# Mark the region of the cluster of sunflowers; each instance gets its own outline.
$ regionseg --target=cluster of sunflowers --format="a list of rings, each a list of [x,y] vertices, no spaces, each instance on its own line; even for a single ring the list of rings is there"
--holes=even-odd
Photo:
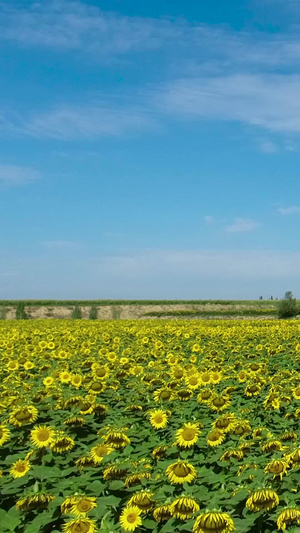
[[[300,396],[300,324],[296,321],[200,321],[135,321],[97,322],[43,320],[39,321],[0,322],[0,364],[1,374],[0,415],[0,533],[82,533],[134,531],[141,532],[245,533],[281,531],[300,527],[300,446],[299,442]]]

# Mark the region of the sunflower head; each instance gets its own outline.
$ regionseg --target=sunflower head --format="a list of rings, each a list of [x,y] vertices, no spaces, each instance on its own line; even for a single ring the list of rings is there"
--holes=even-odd
[[[30,437],[31,442],[36,446],[36,447],[41,448],[47,447],[51,445],[54,439],[55,431],[52,427],[43,425],[44,426],[36,426],[31,430]]]
[[[277,521],[277,528],[283,531],[287,528],[286,527],[292,525],[290,524],[295,524],[300,525],[300,509],[293,507],[288,507],[282,511],[278,516]]]
[[[201,513],[197,518],[194,524],[193,529],[193,533],[232,533],[235,529],[234,523],[232,519],[229,514],[218,511],[208,511],[210,512]]]
[[[264,509],[269,511],[275,507],[279,504],[279,498],[276,492],[272,489],[258,489],[248,498],[246,502],[246,506],[252,511],[258,512]]]
[[[191,483],[197,476],[197,472],[193,465],[192,465],[186,461],[177,460],[176,462],[168,466],[166,470],[166,474],[172,484],[176,484]]]
[[[175,499],[170,506],[170,510],[173,517],[178,518],[182,520],[186,520],[191,518],[194,514],[198,512],[200,508],[198,504],[194,498],[186,496],[182,496]]]
[[[200,429],[199,428],[199,424],[195,423],[185,423],[183,427],[176,432],[176,443],[179,447],[184,448],[189,448],[193,446],[197,441],[201,433]]]
[[[142,525],[142,520],[140,515],[142,511],[136,506],[127,506],[123,511],[120,517],[120,523],[122,527],[125,531],[133,531],[138,527]]]

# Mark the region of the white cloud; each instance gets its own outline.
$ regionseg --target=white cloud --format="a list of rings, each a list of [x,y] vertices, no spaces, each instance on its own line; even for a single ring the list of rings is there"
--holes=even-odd
[[[259,141],[259,149],[262,153],[271,154],[275,153],[277,150],[277,146],[272,141],[265,139],[263,139]]]
[[[78,254],[75,263],[73,252],[62,254],[41,254],[29,255],[5,254],[5,270],[15,272],[12,279],[7,278],[3,287],[3,298],[141,298],[258,298],[260,294],[268,297],[272,294],[279,297],[289,288],[296,295],[300,295],[300,274],[299,270],[300,252],[271,251],[255,250],[251,251],[223,250],[161,250],[149,249],[101,256],[92,256],[88,252]]]
[[[300,213],[300,206],[289,206],[291,207],[282,208],[278,208],[278,212],[283,215],[288,215],[296,213]]]
[[[18,8],[12,4],[2,4],[2,11],[0,25],[0,39],[15,42],[22,46],[35,46],[53,48],[64,51],[69,50],[83,50],[95,53],[95,58],[115,54],[119,54],[146,49],[157,49],[163,41],[176,38],[181,32],[179,23],[175,25],[167,20],[158,20],[141,17],[127,17],[111,12],[103,12],[97,7],[74,1],[55,1],[36,3],[32,2],[25,8]]]
[[[159,108],[161,112],[177,118],[188,120],[201,120],[206,119],[239,122],[253,126],[260,127],[275,132],[300,132],[300,102],[299,98],[300,86],[300,76],[284,74],[279,75],[249,74],[230,74],[232,75],[178,79],[164,85],[151,96],[153,102]]]
[[[38,180],[41,176],[40,172],[32,168],[6,164],[0,164],[0,184],[7,186],[16,186],[29,183]]]
[[[178,19],[156,18],[132,16],[123,16],[115,12],[103,11],[99,8],[79,1],[63,0],[49,0],[42,2],[28,1],[26,7],[18,7],[15,3],[1,2],[0,39],[16,43],[22,47],[42,47],[55,49],[59,51],[87,51],[93,60],[113,56],[122,56],[130,52],[140,52],[144,50],[157,50],[162,47],[176,51],[176,63],[182,58],[194,58],[196,68],[208,66],[212,58],[218,59],[218,68],[224,71],[233,65],[265,65],[263,66],[298,64],[300,55],[299,35],[297,31],[288,35],[270,34],[266,36],[263,32],[231,31],[221,26],[211,26],[203,24],[190,24],[182,18]]]
[[[52,138],[64,140],[81,139],[86,140],[101,137],[108,137],[129,136],[138,132],[155,128],[155,121],[146,108],[135,106],[115,103],[115,107],[112,107],[111,103],[104,104],[104,103],[95,102],[88,104],[80,104],[71,106],[67,104],[56,107],[44,113],[36,114],[29,118],[21,120],[15,127],[15,133],[40,138]]]
[[[261,251],[209,250],[184,251],[145,250],[140,252],[124,255],[107,257],[99,262],[99,270],[113,276],[129,277],[133,279],[137,276],[147,278],[150,274],[163,276],[167,275],[174,276],[190,275],[205,279],[217,278],[226,279],[237,277],[243,279],[255,279],[272,277],[299,276],[299,268],[300,252]]]
[[[235,218],[234,223],[231,225],[226,226],[226,228],[225,228],[227,232],[232,233],[247,232],[255,230],[258,227],[258,223],[253,220],[249,219],[239,218]]]
[[[82,247],[81,243],[76,241],[58,240],[53,240],[51,241],[43,241],[42,244],[45,248],[52,250],[76,250]]]
[[[208,216],[204,216],[204,221],[208,224],[210,225],[211,224],[215,221],[215,218],[213,216],[207,215]]]

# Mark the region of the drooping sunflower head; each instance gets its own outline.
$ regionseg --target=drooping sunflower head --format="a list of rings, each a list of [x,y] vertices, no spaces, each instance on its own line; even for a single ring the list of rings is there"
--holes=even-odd
[[[232,429],[232,425],[235,420],[235,416],[234,413],[227,413],[220,416],[212,423],[212,427],[215,429],[222,431],[226,433]]]
[[[69,521],[65,523],[62,527],[63,532],[66,533],[94,533],[97,531],[97,527],[95,522],[87,517],[80,517],[82,518],[77,518]]]
[[[278,515],[277,522],[277,529],[285,531],[286,527],[294,523],[295,524],[300,525],[300,509],[293,507],[289,507],[285,509]]]
[[[10,430],[5,426],[7,425],[1,424],[0,427],[0,446],[1,446],[10,439]]]
[[[20,511],[41,510],[46,509],[49,503],[55,499],[55,496],[49,493],[41,492],[33,493],[18,500],[16,504],[16,508]]]
[[[229,514],[218,511],[211,511],[209,512],[201,513],[197,518],[194,524],[193,529],[193,533],[232,533],[235,529],[234,523],[232,519]]]
[[[155,401],[158,402],[166,402],[172,400],[174,395],[171,389],[164,387],[165,388],[161,388],[155,391],[153,395]]]
[[[269,462],[265,468],[265,473],[268,473],[273,474],[273,478],[280,477],[281,480],[284,474],[285,475],[289,466],[289,462],[286,460],[278,459],[274,459]]]
[[[222,411],[226,409],[230,406],[231,402],[229,396],[225,395],[226,394],[217,395],[213,396],[209,402],[209,406],[211,410],[216,411]]]
[[[258,512],[264,509],[269,511],[275,507],[279,504],[279,498],[276,492],[272,489],[258,489],[248,498],[246,502],[246,506],[252,511]]]
[[[177,389],[176,397],[178,400],[183,401],[189,401],[193,396],[193,391],[189,388],[183,388],[178,390]]]
[[[59,431],[58,433],[57,431],[53,440],[50,445],[51,449],[56,453],[60,453],[61,454],[71,450],[75,445],[75,441],[70,436],[66,435],[63,431]]]
[[[281,441],[278,439],[270,439],[262,445],[262,451],[266,453],[277,451],[281,451],[285,448],[282,445]]]
[[[176,443],[179,447],[184,448],[188,448],[193,446],[197,441],[201,432],[199,428],[199,424],[195,423],[185,423],[183,427],[176,432]]]
[[[191,483],[197,476],[197,472],[193,465],[192,465],[186,461],[177,460],[176,462],[168,466],[166,470],[166,474],[172,484],[176,484]]]
[[[293,397],[298,400],[300,399],[300,386],[296,387],[295,387],[292,392],[293,393]]]
[[[227,449],[223,454],[220,459],[220,461],[226,461],[224,462],[230,461],[231,457],[232,458],[236,460],[239,461],[243,459],[244,455],[243,451],[239,449]]]
[[[192,518],[194,514],[198,512],[200,508],[198,504],[194,498],[186,496],[182,496],[175,499],[170,506],[170,510],[173,517],[178,518],[182,520],[186,520]]]
[[[26,424],[31,423],[36,421],[38,417],[38,411],[35,407],[31,405],[26,405],[28,406],[20,406],[15,408],[11,413],[9,418],[9,422],[14,425],[18,427],[20,427]]]
[[[109,430],[109,432],[105,435],[104,440],[105,444],[106,444],[114,448],[123,448],[129,444],[130,444],[130,440],[126,434],[121,430]]]
[[[223,443],[225,436],[224,432],[216,429],[214,429],[214,430],[208,433],[206,440],[207,440],[207,444],[212,447],[217,446]]]
[[[154,503],[153,499],[153,495],[154,494],[149,491],[143,490],[139,492],[138,492],[131,497],[127,504],[127,507],[137,506],[140,510],[144,512],[148,511],[153,508]]]
[[[171,509],[171,505],[169,504],[163,504],[165,505],[161,505],[154,510],[153,513],[153,517],[155,521],[160,522],[169,520],[172,516]]]
[[[213,394],[212,390],[208,389],[204,389],[198,394],[197,398],[197,402],[206,404],[209,403],[213,395]]]

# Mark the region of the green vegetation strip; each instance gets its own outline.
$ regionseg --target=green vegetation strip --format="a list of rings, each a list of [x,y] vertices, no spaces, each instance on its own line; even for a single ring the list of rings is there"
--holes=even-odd
[[[189,310],[167,311],[154,311],[143,314],[143,317],[154,317],[158,318],[163,317],[194,317],[225,316],[263,316],[261,317],[270,316],[277,316],[276,310],[272,309],[257,309],[243,309],[221,310],[204,311],[200,310]]]
[[[269,306],[274,307],[275,303],[274,300],[198,300],[0,300],[0,306],[16,306],[20,303],[22,303],[26,306],[63,306],[86,305],[108,306],[133,305],[179,305],[210,305],[215,304],[235,306],[235,305],[264,306]]]

